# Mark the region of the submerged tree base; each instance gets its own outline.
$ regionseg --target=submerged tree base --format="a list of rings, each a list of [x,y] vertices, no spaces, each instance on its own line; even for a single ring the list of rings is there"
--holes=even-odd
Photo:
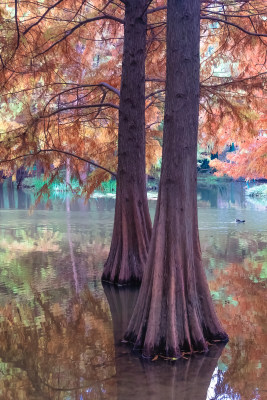
[[[170,360],[174,361],[181,358],[187,358],[196,354],[209,353],[214,346],[224,346],[229,340],[228,335],[222,333],[218,333],[218,335],[208,339],[207,341],[197,343],[193,348],[189,346],[188,342],[185,343],[178,348],[167,347],[165,338],[161,338],[158,345],[152,346],[146,349],[146,352],[143,351],[143,346],[138,344],[136,335],[130,335],[126,336],[122,343],[125,343],[132,347],[134,351],[141,353],[143,358],[149,359],[153,359],[155,357],[159,357],[165,360]]]
[[[205,273],[202,263],[201,252],[198,234],[196,199],[195,193],[191,191],[182,199],[179,195],[179,190],[184,190],[185,183],[181,180],[175,187],[170,183],[162,180],[159,195],[152,238],[150,244],[149,252],[141,287],[135,308],[125,336],[125,340],[134,343],[134,349],[142,349],[143,357],[153,357],[159,353],[167,357],[180,358],[183,353],[207,352],[209,343],[216,342],[228,342],[228,337],[219,321],[214,308]]]

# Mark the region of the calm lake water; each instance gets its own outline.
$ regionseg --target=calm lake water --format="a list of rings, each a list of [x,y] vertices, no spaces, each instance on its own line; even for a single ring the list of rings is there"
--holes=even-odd
[[[34,400],[38,399],[73,400],[101,399],[114,400],[240,400],[267,399],[266,351],[267,345],[266,304],[267,252],[267,202],[247,199],[244,190],[245,183],[232,183],[209,185],[199,182],[198,193],[200,235],[204,263],[217,311],[230,337],[230,342],[224,347],[213,346],[205,356],[198,355],[175,362],[160,360],[152,362],[141,358],[120,342],[138,293],[138,289],[103,287],[100,280],[103,266],[108,254],[112,231],[115,199],[109,198],[95,198],[85,205],[82,200],[75,201],[60,195],[53,198],[47,208],[42,202],[32,214],[28,211],[33,203],[33,196],[31,192],[18,191],[5,183],[0,190],[0,400]],[[156,202],[151,199],[150,208],[153,217]],[[243,225],[234,223],[235,218],[247,220]]]

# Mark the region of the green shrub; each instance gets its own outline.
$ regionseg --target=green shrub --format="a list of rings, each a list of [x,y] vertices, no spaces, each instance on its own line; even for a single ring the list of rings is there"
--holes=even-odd
[[[112,179],[114,180],[111,180],[103,182],[102,182],[101,186],[96,190],[99,190],[105,193],[105,194],[110,193],[116,193],[116,180]]]

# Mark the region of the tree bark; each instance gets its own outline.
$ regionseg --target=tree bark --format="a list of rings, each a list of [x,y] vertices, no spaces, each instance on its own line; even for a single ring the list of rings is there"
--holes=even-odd
[[[162,168],[157,208],[147,264],[137,303],[126,333],[125,338],[134,343],[136,348],[142,348],[143,354],[150,357],[157,353],[172,357],[180,357],[184,351],[189,353],[207,351],[209,342],[216,340],[227,342],[228,338],[215,313],[202,263],[198,231],[196,184],[197,145],[199,94],[200,0],[168,0],[167,23],[167,69]]]
[[[127,284],[139,284],[142,278],[144,265],[146,261],[152,228],[148,205],[146,190],[145,163],[145,67],[146,45],[146,29],[147,25],[146,10],[146,0],[133,0],[125,2],[125,21],[124,44],[120,98],[118,144],[118,161],[117,184],[115,214],[113,234],[109,256],[105,264],[102,280],[120,285]]]

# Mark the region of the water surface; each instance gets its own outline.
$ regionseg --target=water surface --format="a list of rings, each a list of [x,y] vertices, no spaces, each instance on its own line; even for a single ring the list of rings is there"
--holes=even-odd
[[[120,341],[132,311],[139,290],[123,288],[119,290],[109,286],[102,287],[100,280],[103,265],[108,254],[112,232],[115,199],[95,198],[85,205],[82,200],[77,201],[61,196],[55,196],[48,207],[42,202],[31,215],[28,210],[34,202],[32,192],[17,191],[13,186],[0,186],[0,400],[65,399],[153,400],[258,399],[267,399],[266,353],[267,341],[266,330],[267,224],[267,204],[245,198],[243,183],[208,186],[200,183],[198,187],[199,223],[203,259],[217,311],[230,337],[230,341],[225,347],[213,346],[206,356],[197,356],[175,362],[159,360],[152,362],[141,358]],[[234,224],[235,218],[246,219],[245,224]],[[150,201],[150,209],[153,217],[155,209],[155,201]]]

